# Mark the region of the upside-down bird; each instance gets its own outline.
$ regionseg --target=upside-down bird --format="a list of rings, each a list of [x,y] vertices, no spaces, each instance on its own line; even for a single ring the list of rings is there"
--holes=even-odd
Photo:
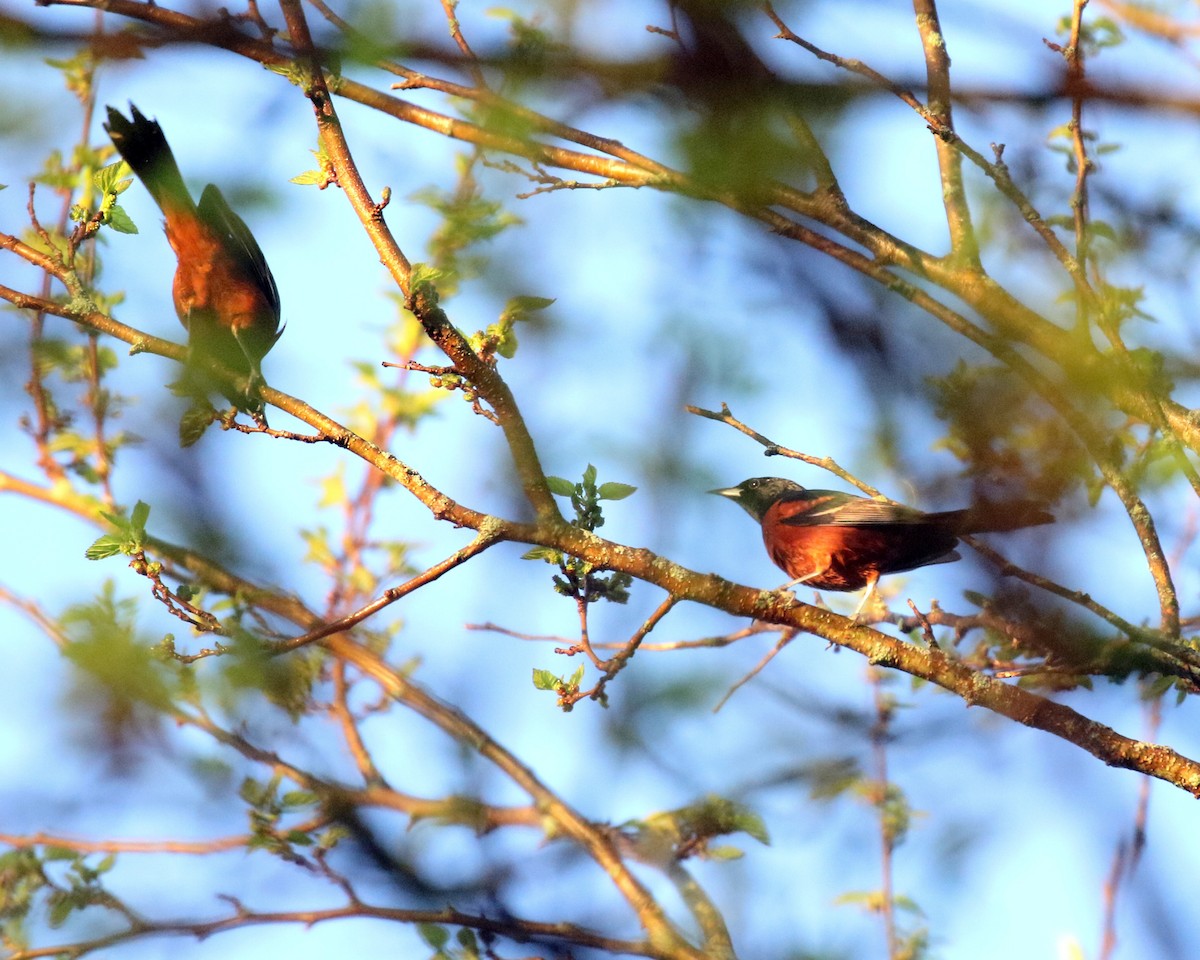
[[[173,283],[173,300],[179,319],[188,332],[187,393],[207,393],[195,383],[205,361],[212,361],[245,379],[244,394],[221,388],[229,400],[262,421],[262,401],[256,394],[263,381],[260,362],[282,333],[280,301],[276,284],[259,245],[242,219],[231,209],[218,188],[211,184],[202,189],[199,204],[193,201],[159,123],[146,118],[131,104],[131,120],[109,105],[105,128],[117,150],[147,189],[164,215],[166,236],[179,261]]]

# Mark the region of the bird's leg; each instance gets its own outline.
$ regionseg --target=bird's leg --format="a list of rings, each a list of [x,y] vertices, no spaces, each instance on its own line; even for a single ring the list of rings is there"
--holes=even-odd
[[[234,327],[233,336],[241,349],[247,361],[249,373],[246,391],[247,395],[255,395],[265,383],[261,370],[261,362],[249,342],[245,339],[243,329]]]
[[[828,571],[828,565],[814,570],[801,577],[792,580],[775,589],[782,591],[789,590],[796,586],[818,577],[822,575]]]
[[[260,388],[266,384],[261,371],[261,360],[251,344],[244,337],[242,328],[235,327],[232,332],[247,361],[249,373],[245,391],[246,398],[249,402],[246,407],[247,411],[259,427],[265,428],[269,426],[264,413],[264,405],[260,396]]]
[[[204,377],[201,371],[200,352],[190,333],[190,311],[181,317],[184,327],[189,330],[182,367],[182,372],[178,379],[168,384],[168,388],[176,395],[187,399],[194,405],[208,405],[208,392],[204,383]]]
[[[850,618],[855,622],[860,622],[859,617],[876,591],[879,576],[877,573],[870,576],[862,597]]]

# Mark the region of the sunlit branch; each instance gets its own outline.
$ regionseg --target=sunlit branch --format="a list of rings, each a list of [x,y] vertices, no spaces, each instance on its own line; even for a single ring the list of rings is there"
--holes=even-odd
[[[592,563],[655,584],[678,598],[717,606],[734,615],[748,616],[802,629],[856,650],[871,660],[932,681],[1012,719],[1056,733],[1111,764],[1152,774],[1200,795],[1200,765],[1165,747],[1132,741],[1066,707],[1017,688],[984,679],[964,666],[931,658],[927,652],[781,594],[769,594],[695,572],[666,561],[647,550],[624,547],[567,524],[538,525],[505,521],[460,505],[427,483],[416,470],[307,404],[271,388],[263,388],[263,398],[314,427],[331,440],[393,478],[423,502],[434,517],[511,540],[552,547]],[[62,305],[48,304],[57,315],[94,325],[122,339],[182,356],[183,348],[149,337],[99,314],[76,314]],[[229,575],[217,576],[219,569],[202,557],[155,543],[177,562],[197,565],[216,587],[223,581],[229,594],[244,586],[261,596],[264,592]],[[39,306],[45,302],[11,291],[24,306]],[[302,622],[307,629],[319,627],[319,619],[308,613]],[[269,598],[269,591],[263,602],[288,609],[288,603]],[[336,634],[323,642],[341,645]]]
[[[391,604],[439,578],[446,573],[499,542],[500,538],[482,530],[472,542],[399,586],[387,590],[379,597],[350,614],[335,621],[322,624],[300,636],[273,645],[274,650],[281,653],[297,649],[337,633],[348,631]]]
[[[511,938],[520,942],[536,942],[596,949],[611,954],[653,957],[662,955],[653,944],[605,936],[571,923],[547,923],[506,916],[501,918],[465,913],[449,907],[433,910],[391,908],[356,902],[333,908],[271,912],[252,910],[226,896],[236,909],[227,916],[207,921],[141,921],[124,930],[79,941],[40,948],[17,949],[7,955],[7,960],[39,960],[64,956],[79,957],[153,935],[187,936],[201,941],[224,931],[264,925],[293,925],[309,927],[328,922],[355,919],[374,919],[406,924],[431,924],[467,928]]]
[[[247,834],[240,834],[198,841],[164,840],[93,840],[40,832],[35,834],[21,835],[0,833],[0,842],[14,848],[24,849],[47,847],[68,850],[78,854],[158,854],[211,855],[236,850],[244,850],[253,837]],[[291,829],[303,832],[314,831],[327,823],[326,819],[320,818],[295,824]]]
[[[928,109],[935,118],[939,135],[935,140],[942,185],[942,193],[953,257],[976,268],[980,265],[978,244],[972,223],[962,174],[962,153],[957,147],[959,140],[953,123],[949,52],[934,0],[914,0],[913,7],[925,60],[928,95]],[[943,134],[954,133],[953,138]]]

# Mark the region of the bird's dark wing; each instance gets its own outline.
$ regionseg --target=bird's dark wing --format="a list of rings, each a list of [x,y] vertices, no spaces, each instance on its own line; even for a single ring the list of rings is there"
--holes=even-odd
[[[272,311],[277,324],[281,315],[280,299],[276,283],[259,246],[253,235],[242,219],[232,210],[217,187],[211,184],[204,188],[198,206],[200,216],[217,234],[226,239],[228,251],[246,265],[247,274],[256,281]]]
[[[855,496],[837,491],[807,490],[801,495],[785,498],[780,505],[780,522],[795,526],[853,525],[857,526],[870,525],[910,524],[920,521],[927,514],[906,506]]]

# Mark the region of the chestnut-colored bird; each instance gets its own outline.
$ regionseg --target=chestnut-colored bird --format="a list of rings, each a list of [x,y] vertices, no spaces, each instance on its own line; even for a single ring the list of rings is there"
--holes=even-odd
[[[1004,532],[1055,521],[1037,502],[1022,500],[979,504],[971,508],[933,513],[831,490],[809,490],[790,480],[774,477],[751,478],[736,486],[709,491],[734,500],[761,524],[764,544],[773,561],[793,579],[787,588],[802,583],[820,590],[851,591],[868,588],[854,616],[865,606],[881,576],[961,559],[955,548],[960,536],[973,533]]]
[[[194,386],[198,359],[210,359],[245,378],[245,395],[222,390],[235,405],[262,419],[262,403],[256,394],[263,381],[260,362],[281,334],[279,292],[260,247],[242,219],[231,209],[218,188],[211,184],[204,188],[198,204],[193,201],[159,123],[146,118],[131,104],[131,120],[109,105],[105,128],[118,151],[148,190],[164,215],[166,236],[179,261],[173,284],[173,300],[179,319],[188,332],[188,373],[184,382]]]

